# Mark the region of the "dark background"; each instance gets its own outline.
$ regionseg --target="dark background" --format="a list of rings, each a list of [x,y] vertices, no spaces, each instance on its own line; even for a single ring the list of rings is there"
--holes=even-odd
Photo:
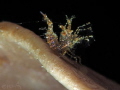
[[[120,62],[119,64],[120,56],[119,58],[120,54],[119,55],[120,49],[119,50],[120,44],[119,45],[120,38],[120,17],[119,13],[120,9],[118,2],[113,3],[115,2],[110,1],[106,3],[104,2],[90,1],[92,0],[86,1],[81,0],[77,0],[69,1],[71,0],[65,1],[53,1],[49,0],[49,2],[44,0],[39,1],[23,1],[25,2],[19,1],[10,1],[8,2],[4,0],[5,1],[0,1],[0,21],[7,21],[14,22],[19,24],[23,22],[21,25],[32,30],[37,34],[39,35],[43,34],[43,31],[38,30],[39,28],[47,26],[46,25],[46,23],[42,21],[42,16],[39,12],[41,11],[47,14],[49,18],[53,21],[55,25],[61,24],[65,24],[65,15],[72,16],[70,15],[75,15],[76,17],[77,18],[73,20],[73,27],[71,28],[75,29],[78,26],[83,24],[89,21],[92,23],[93,33],[94,37],[96,41],[91,43],[92,44],[88,47],[82,47],[78,45],[74,48],[76,48],[76,54],[82,57],[82,64],[83,64],[91,68],[97,72],[115,81],[120,84],[120,72],[119,74],[120,68]],[[39,23],[33,22],[35,21],[40,21]],[[56,29],[55,32],[59,32]]]

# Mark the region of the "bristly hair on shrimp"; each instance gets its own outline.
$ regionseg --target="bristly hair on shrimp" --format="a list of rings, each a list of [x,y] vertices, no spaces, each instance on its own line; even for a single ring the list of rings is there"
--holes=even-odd
[[[67,14],[66,17],[66,21],[67,21],[65,25],[59,25],[59,28],[62,30],[60,34],[60,37],[58,37],[58,36],[53,30],[53,23],[47,16],[47,15],[41,12],[40,12],[43,16],[44,20],[46,21],[48,26],[47,30],[45,34],[45,38],[46,38],[48,45],[49,43],[50,48],[54,49],[52,50],[57,50],[60,54],[64,55],[66,54],[70,56],[76,60],[76,62],[80,62],[80,57],[76,56],[72,51],[72,50],[77,43],[82,43],[82,41],[86,41],[89,42],[91,37],[92,39],[93,37],[93,35],[81,36],[78,34],[82,31],[90,30],[88,31],[92,32],[92,29],[90,25],[90,22],[87,23],[82,25],[83,26],[76,27],[78,28],[74,31],[75,30],[71,30],[72,21],[75,17],[76,16],[71,16],[71,18],[68,18]],[[79,57],[79,61],[78,59]],[[89,27],[86,27],[87,26]]]

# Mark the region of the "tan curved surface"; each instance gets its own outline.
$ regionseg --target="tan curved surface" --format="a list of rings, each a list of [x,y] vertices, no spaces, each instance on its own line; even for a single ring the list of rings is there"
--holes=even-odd
[[[57,52],[52,51],[46,43],[40,37],[36,35],[31,31],[13,23],[7,22],[1,22],[0,25],[0,90],[28,90],[68,90],[66,89],[73,90],[116,90],[120,89],[120,86],[114,82],[111,81],[100,75],[88,68],[82,65],[78,65],[65,57],[60,57],[62,56],[58,54],[54,54]]]

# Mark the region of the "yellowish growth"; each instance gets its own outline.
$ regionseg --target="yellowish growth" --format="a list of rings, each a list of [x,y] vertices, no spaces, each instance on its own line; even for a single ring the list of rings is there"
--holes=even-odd
[[[54,33],[53,28],[53,24],[51,20],[47,17],[47,15],[41,12],[42,16],[43,14],[44,19],[47,23],[48,27],[46,34],[45,32],[47,43],[49,44],[50,48],[51,48],[58,51],[63,55],[67,54],[74,58],[76,58],[76,56],[72,53],[71,49],[72,50],[77,43],[81,43],[83,40],[87,40],[85,41],[89,42],[89,38],[93,38],[93,37],[92,35],[84,36],[79,36],[80,31],[83,31],[88,30],[92,31],[92,28],[91,27],[85,28],[85,27],[90,25],[90,22],[87,23],[83,25],[78,27],[75,31],[71,30],[72,22],[72,20],[76,17],[74,16],[70,17],[72,18],[68,18],[67,14],[66,17],[66,25],[59,25],[59,29],[60,27],[62,31],[61,30],[60,36],[58,41],[58,37],[56,33]]]

